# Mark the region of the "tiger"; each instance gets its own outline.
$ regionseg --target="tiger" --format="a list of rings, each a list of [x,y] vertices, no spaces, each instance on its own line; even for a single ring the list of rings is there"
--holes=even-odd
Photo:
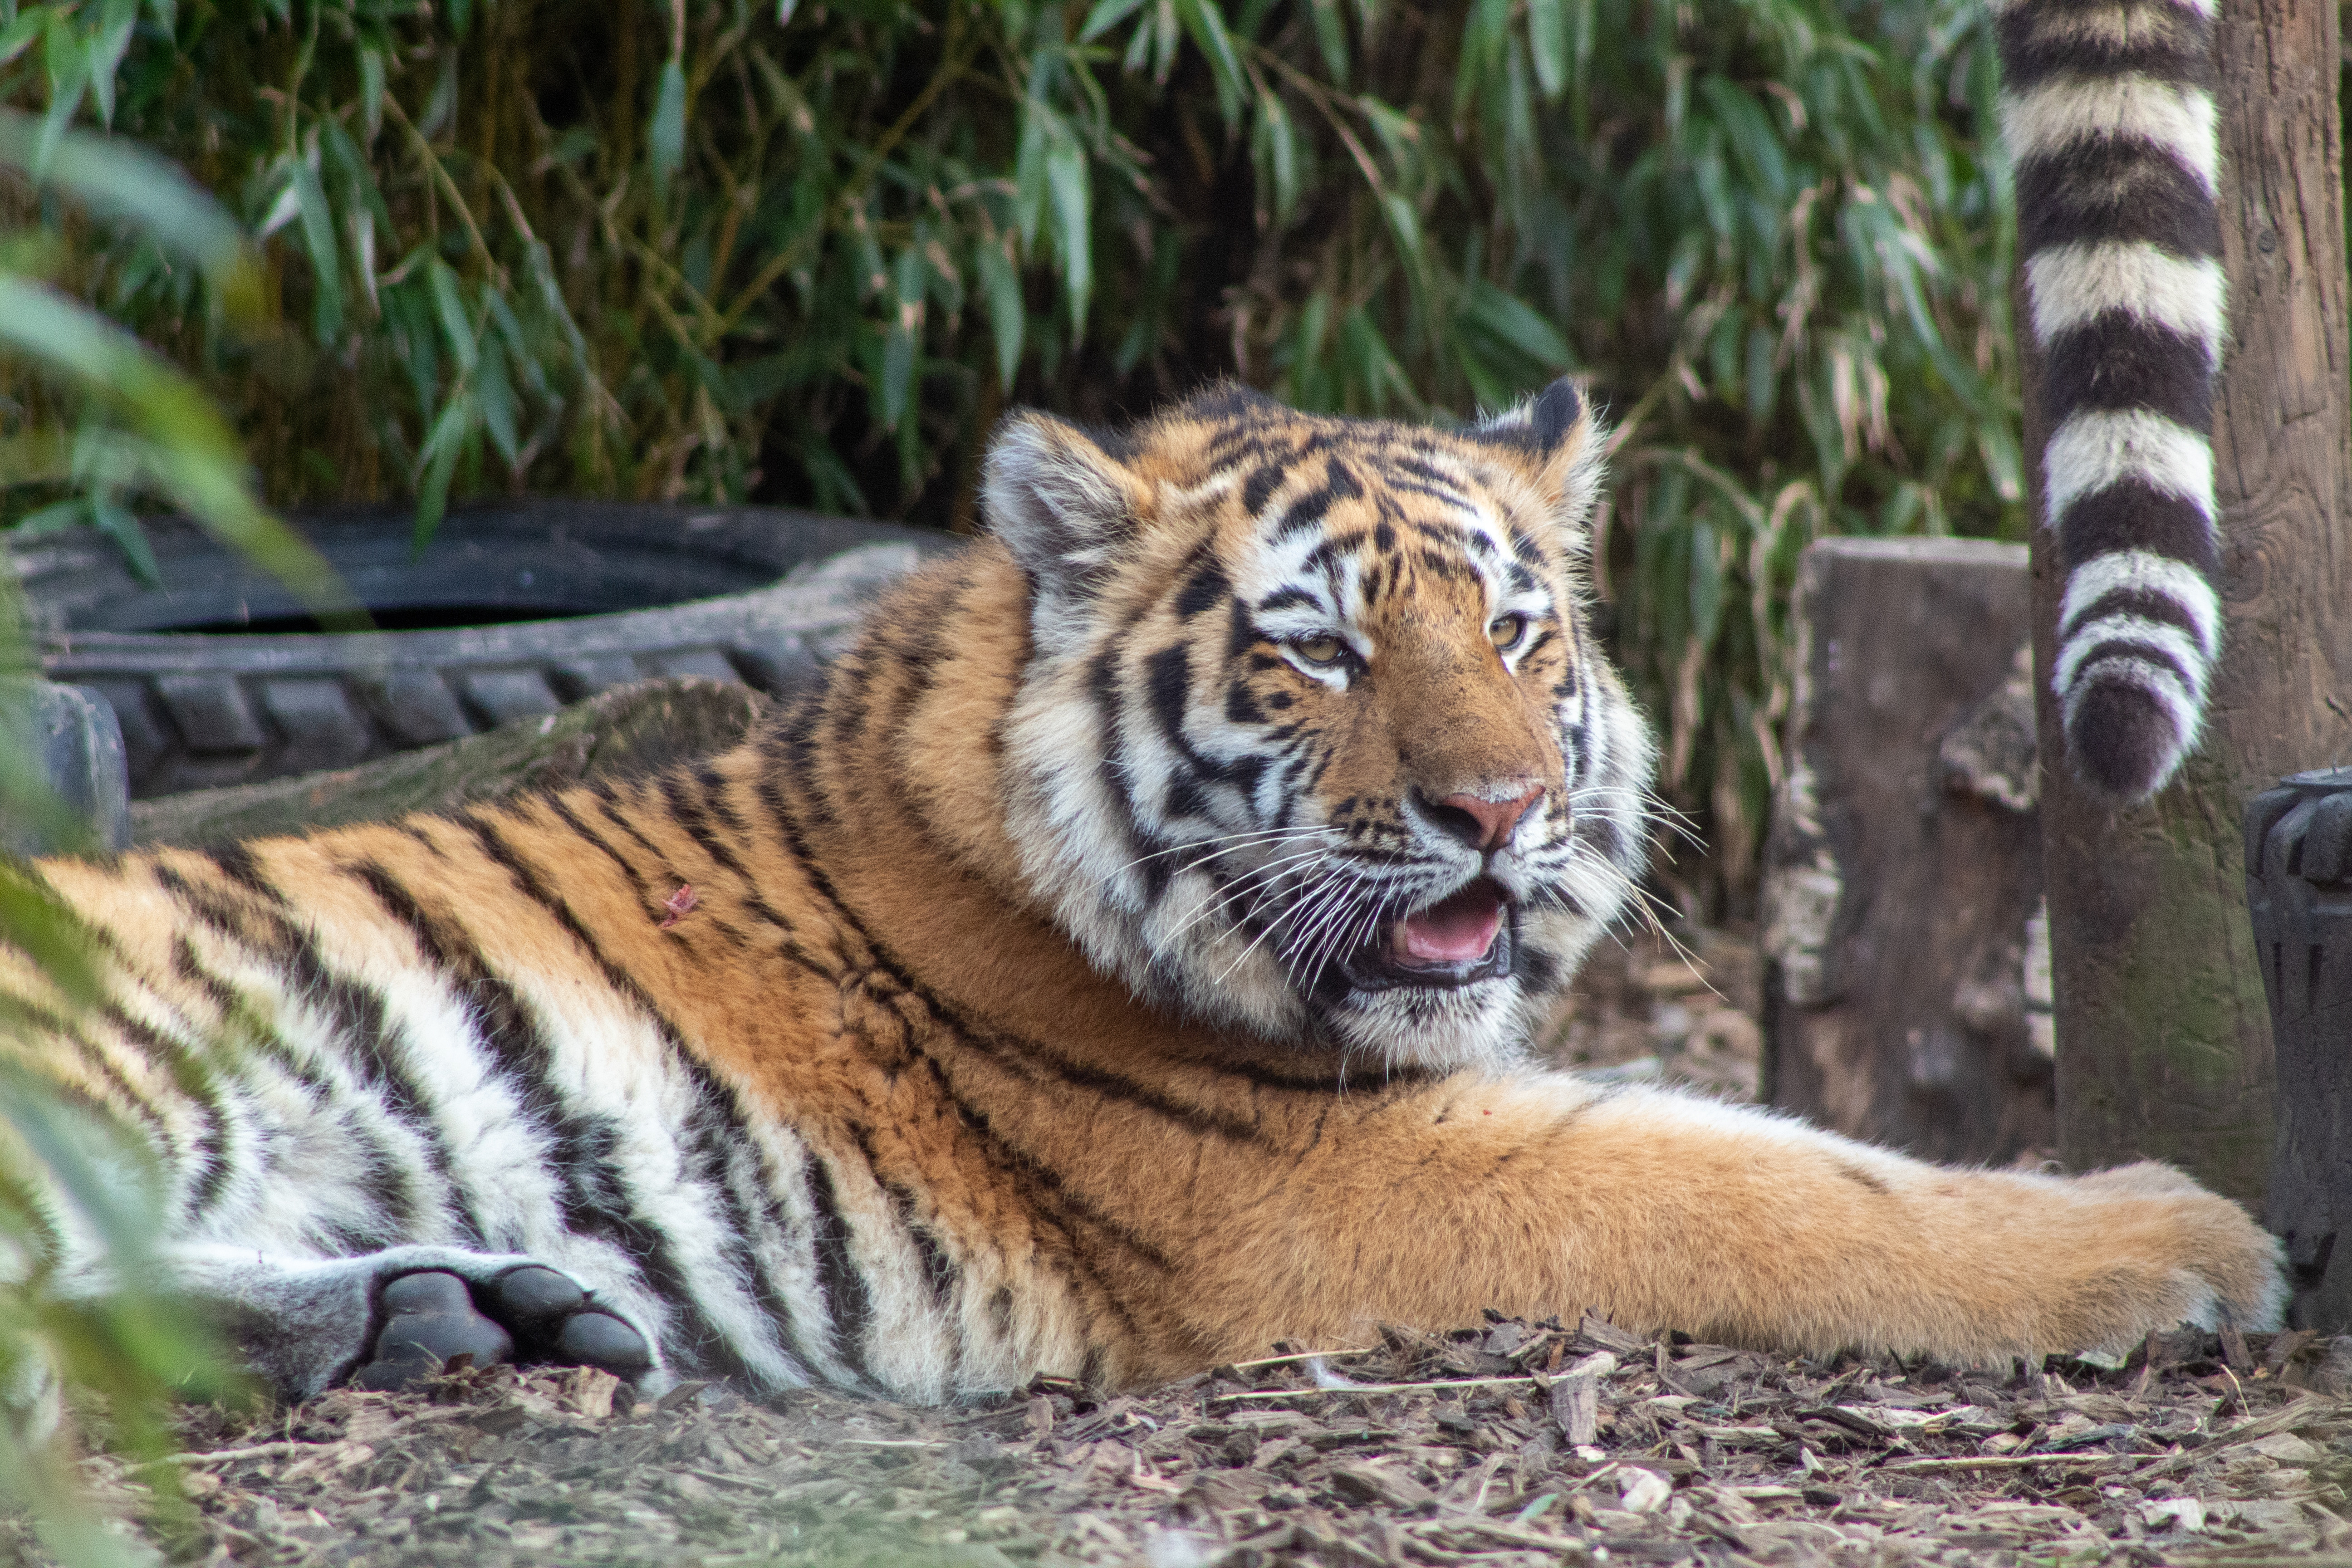
[[[162,1235],[144,1276],[197,1308],[284,1396],[405,1385],[457,1360],[590,1364],[655,1393],[691,1376],[765,1391],[820,1384],[917,1403],[969,1399],[1057,1375],[1099,1388],[1148,1386],[1290,1343],[1595,1310],[1620,1325],[1796,1352],[1890,1351],[1968,1364],[2052,1352],[2115,1355],[2178,1323],[2274,1324],[2284,1298],[2275,1244],[2233,1204],[2152,1163],[2084,1175],[1939,1168],[1757,1108],[1550,1068],[1529,1044],[1591,945],[1636,897],[1649,840],[1650,732],[1594,634],[1587,563],[1606,438],[1591,401],[1566,379],[1498,416],[1450,428],[1298,413],[1239,386],[1216,387],[1115,433],[1022,411],[995,434],[982,470],[988,535],[887,592],[820,685],[727,752],[649,778],[247,844],[38,865],[98,942],[104,999],[77,1015],[24,954],[0,955],[16,1061],[135,1131],[152,1158]],[[73,1212],[53,1206],[60,1279],[103,1289],[109,1264]]]
[[[820,680],[731,751],[653,777],[211,850],[163,849],[36,868],[89,934],[101,994],[79,1008],[26,952],[0,949],[0,1055],[133,1138],[160,1231],[138,1279],[191,1304],[283,1396],[406,1385],[464,1360],[597,1366],[653,1394],[690,1376],[767,1391],[820,1384],[918,1403],[977,1397],[1051,1377],[1141,1387],[1291,1343],[1596,1310],[1622,1326],[1801,1353],[1891,1352],[1968,1365],[2057,1352],[2111,1357],[2176,1324],[2274,1326],[2285,1300],[2278,1247],[2235,1205],[2153,1162],[2081,1175],[1937,1167],[1759,1109],[1550,1067],[1535,1043],[1588,951],[1639,897],[1652,829],[1650,730],[1593,632],[1591,536],[1609,438],[1590,397],[1566,378],[1497,416],[1449,427],[1302,413],[1228,384],[1112,431],[1024,410],[997,428],[982,468],[986,536],[906,577]],[[2032,347],[2043,357],[2042,515],[2066,574],[2054,681],[2071,765],[2118,801],[2158,788],[2193,744],[2219,645],[2210,398],[2222,333],[2208,0],[1998,0]],[[45,1234],[0,1263],[90,1295],[124,1282],[92,1220],[55,1193],[33,1190]]]

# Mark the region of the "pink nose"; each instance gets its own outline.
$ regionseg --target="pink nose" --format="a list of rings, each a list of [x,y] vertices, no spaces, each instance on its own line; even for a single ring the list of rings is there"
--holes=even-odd
[[[1506,842],[1523,816],[1541,799],[1545,790],[1540,785],[1514,799],[1497,802],[1462,793],[1440,798],[1436,805],[1466,816],[1476,825],[1477,836],[1461,835],[1473,847],[1487,852]]]

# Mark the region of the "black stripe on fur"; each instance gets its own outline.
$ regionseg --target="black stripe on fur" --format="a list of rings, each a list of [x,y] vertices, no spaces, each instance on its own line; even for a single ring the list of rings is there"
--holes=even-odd
[[[2047,347],[2042,383],[2043,415],[2053,429],[2078,409],[2149,409],[2194,432],[2210,429],[2213,405],[2211,350],[2204,342],[2183,336],[2123,310],[2112,310],[2055,336]]]
[[[2175,256],[2196,259],[2221,254],[2218,210],[2211,194],[2192,169],[2158,143],[2132,137],[2097,137],[2075,142],[2063,153],[2026,158],[2016,172],[2020,256],[2030,257],[2053,246],[2089,241],[2126,241],[2149,244]]]
[[[2063,621],[2059,635],[2062,642],[2073,638],[2083,628],[2095,622],[2115,616],[2128,616],[2178,628],[2195,641],[2201,641],[2203,635],[2193,616],[2173,597],[2160,593],[2133,588],[2118,588],[2095,598]]]
[[[2172,650],[2154,640],[2121,634],[2103,637],[2079,662],[2077,680],[2104,660],[2121,658],[2165,671],[2179,682],[2184,690],[2195,691],[2197,684],[2190,671],[2182,667]]]
[[[2194,564],[2210,578],[2218,570],[2219,555],[2214,526],[2196,503],[2134,479],[2078,498],[2068,508],[2059,526],[2060,558],[2069,573],[2087,561],[2120,550],[2141,550]]]
[[[2110,77],[2130,74],[2186,85],[2210,87],[2212,81],[2212,23],[2188,7],[2144,0],[2126,5],[2106,0],[2040,0],[2009,9],[1997,19],[1996,33],[2007,91],[2023,92],[2058,76]],[[2099,26],[2106,18],[2117,18],[2120,25]]]

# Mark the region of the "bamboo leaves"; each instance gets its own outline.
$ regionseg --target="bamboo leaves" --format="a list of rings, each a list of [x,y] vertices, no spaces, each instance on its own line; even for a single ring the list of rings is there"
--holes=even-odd
[[[1058,40],[1060,7],[1048,5],[1039,18],[1039,31],[1045,36],[1031,56],[1014,174],[1020,243],[1023,251],[1035,253],[1043,227],[1046,250],[1057,263],[1072,338],[1083,336],[1093,293],[1092,158],[1071,116],[1055,108],[1052,101],[1061,89],[1084,73],[1085,67],[1069,60]]]
[[[336,221],[316,168],[317,144],[314,137],[308,156],[289,157],[285,163],[286,189],[296,209],[312,274],[313,333],[320,342],[331,342],[340,335],[343,324],[342,260],[336,237]]]
[[[1301,193],[1303,155],[1300,133],[1278,94],[1261,93],[1256,101],[1252,141],[1252,154],[1261,207],[1271,195],[1271,224],[1286,227],[1295,215]]]
[[[1005,235],[993,243],[982,242],[972,256],[982,279],[995,349],[1000,387],[1008,392],[1013,387],[1023,356],[1026,329],[1026,313],[1018,263],[1013,253],[1013,236]]]
[[[880,391],[882,422],[886,429],[896,431],[908,416],[911,404],[925,317],[925,264],[920,255],[911,247],[901,253],[893,269],[890,300],[893,313],[885,333]]]
[[[1092,43],[1129,18],[1145,4],[1145,0],[1098,0],[1089,12],[1079,31],[1076,41],[1082,44]]]
[[[648,165],[656,195],[666,192],[684,163],[687,129],[687,84],[684,60],[674,58],[662,65],[646,138]]]
[[[1328,80],[1344,87],[1350,77],[1350,60],[1347,30],[1339,0],[1308,0],[1309,14],[1319,55]]]
[[[1536,77],[1546,100],[1557,100],[1565,89],[1569,79],[1570,52],[1567,8],[1571,0],[1528,0],[1527,23],[1529,48]]]
[[[158,1200],[150,1163],[98,1096],[64,1093],[58,1080],[0,1062],[0,1382],[14,1392],[0,1423],[0,1501],[29,1520],[48,1556],[86,1568],[147,1559],[85,1507],[74,1440],[55,1440],[49,1428],[78,1425],[93,1403],[105,1411],[111,1446],[161,1465],[170,1447],[160,1414],[168,1393],[220,1392],[206,1345],[175,1307],[143,1295]],[[166,499],[272,568],[330,623],[352,624],[324,563],[257,503],[237,444],[199,388],[127,331],[23,268],[26,257],[50,261],[61,248],[0,228],[0,374],[63,400],[73,423],[68,461],[58,471],[62,425],[31,397],[32,428],[13,431],[5,452],[64,496],[33,511],[32,526],[86,517],[115,538],[144,578],[154,581],[156,562],[123,498],[134,492]],[[37,193],[47,223],[100,217],[125,236],[132,263],[152,278],[175,262],[203,277],[218,313],[251,321],[259,302],[252,255],[225,213],[153,157],[128,144],[47,127],[0,108],[0,169]],[[0,942],[37,967],[0,1012],[0,1038],[38,1032],[75,1039],[79,1015],[100,1000],[106,952],[32,867],[0,853]],[[52,845],[74,845],[72,816],[50,792],[30,733],[39,686],[28,680],[15,585],[0,580],[0,823],[39,826]],[[66,1282],[61,1232],[67,1227],[103,1249],[103,1265]],[[150,1469],[166,1508],[177,1499],[171,1471]],[[89,1286],[109,1273],[121,1284],[101,1298]],[[110,63],[100,108],[114,108]],[[20,477],[0,462],[0,480]]]
[[[1686,454],[1742,488],[1751,511],[1801,484],[1806,529],[2011,528],[2017,484],[2001,171],[1977,142],[1992,92],[1980,0],[1893,0],[1863,21],[1832,0],[1446,0],[1421,10],[1370,0],[958,0],[765,8],[698,0],[636,7],[470,5],[465,24],[400,0],[229,0],[205,26],[147,12],[117,64],[116,123],[205,164],[265,231],[269,283],[309,348],[301,397],[238,370],[270,484],[286,497],[411,493],[428,525],[447,497],[510,487],[793,501],[959,518],[978,442],[1007,399],[1131,411],[1217,374],[1241,374],[1315,408],[1469,413],[1576,368],[1622,416],[1622,491],[1600,560],[1628,661],[1687,752],[1688,803],[1761,811],[1753,714],[1770,708],[1777,616],[1792,546],[1755,552],[1748,513],[1669,454]],[[34,128],[89,116],[103,4],[37,0],[0,25],[0,95]],[[61,251],[58,278],[207,364],[242,363],[173,266],[106,244]],[[47,479],[8,493],[19,514],[59,498]]]
[[[196,386],[129,332],[44,283],[0,266],[0,361],[14,359],[86,400],[98,416],[80,424],[67,479],[91,508],[91,520],[123,541],[132,563],[152,578],[153,561],[119,498],[127,491],[161,493],[275,572],[319,611],[341,619],[348,600],[317,555],[262,509],[251,491],[240,446]],[[23,117],[0,110],[0,164],[58,185],[205,271],[226,307],[249,306],[253,299],[250,257],[219,210],[148,155],[68,132],[51,142],[46,170],[38,162],[42,139]]]
[[[1464,374],[1477,392],[1481,406],[1496,410],[1508,405],[1519,389],[1572,368],[1576,355],[1566,339],[1554,325],[1517,297],[1481,279],[1464,289],[1454,327],[1455,352]]]
[[[1065,125],[1057,125],[1045,154],[1043,172],[1052,197],[1054,236],[1057,243],[1063,289],[1074,337],[1083,335],[1093,289],[1091,236],[1091,163],[1085,153]]]
[[[0,164],[13,165],[67,195],[97,217],[134,226],[200,270],[227,312],[247,318],[260,308],[259,278],[243,230],[175,167],[143,148],[79,133],[48,134],[28,117],[0,107]]]
[[[1176,13],[1187,34],[1206,58],[1211,68],[1220,114],[1229,129],[1237,125],[1250,89],[1243,70],[1240,58],[1217,0],[1174,0]]]

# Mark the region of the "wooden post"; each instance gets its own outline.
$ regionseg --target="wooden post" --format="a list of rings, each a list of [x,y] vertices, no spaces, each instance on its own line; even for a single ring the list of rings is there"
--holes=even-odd
[[[2228,1194],[2258,1204],[2270,1169],[2273,1072],[2268,1014],[2245,908],[2242,816],[2249,801],[2284,774],[2352,759],[2352,523],[2347,523],[2347,327],[2336,0],[2222,0],[2218,51],[2224,261],[2231,287],[2231,341],[2218,399],[2216,452],[2226,631],[2202,745],[2174,783],[2147,805],[2116,812],[2084,792],[2065,770],[2057,713],[2045,678],[2038,685],[2046,874],[2056,992],[2057,1099],[2062,1159],[2080,1169],[2149,1156],[2173,1161]],[[2050,538],[2038,527],[2033,541],[2036,667],[2050,669],[2061,580]],[[2027,449],[2040,453],[2039,368],[2027,347]]]
[[[2042,892],[2031,672],[2022,666],[2031,610],[2024,550],[1962,539],[1839,539],[1809,546],[1800,566],[1795,612],[1797,672],[1783,780],[1765,854],[1765,1099],[1838,1131],[1944,1162],[2000,1163],[2053,1144],[2050,1059],[2035,1047],[2025,995],[2028,926]]]

